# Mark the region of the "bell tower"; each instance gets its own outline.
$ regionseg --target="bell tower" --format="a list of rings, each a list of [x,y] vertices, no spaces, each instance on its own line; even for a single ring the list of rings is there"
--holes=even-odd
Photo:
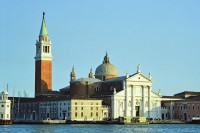
[[[35,65],[35,96],[42,95],[43,95],[51,91],[52,89],[52,57],[51,46],[51,42],[48,35],[48,31],[46,26],[45,17],[45,13],[43,12],[42,24],[41,27],[39,35],[39,40],[37,40],[35,46],[36,44],[36,48]]]

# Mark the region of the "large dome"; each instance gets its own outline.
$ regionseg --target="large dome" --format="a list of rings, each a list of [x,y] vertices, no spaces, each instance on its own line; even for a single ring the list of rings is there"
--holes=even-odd
[[[107,52],[106,55],[104,58],[104,60],[102,64],[97,67],[95,73],[95,77],[99,77],[108,76],[109,78],[116,77],[118,74],[117,69],[114,65],[110,64],[109,58]]]

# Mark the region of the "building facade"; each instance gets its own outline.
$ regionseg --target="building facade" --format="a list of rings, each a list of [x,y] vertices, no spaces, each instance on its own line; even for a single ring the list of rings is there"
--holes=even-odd
[[[165,115],[163,112],[162,114],[162,118],[166,120],[174,120],[189,121],[194,117],[200,117],[200,92],[192,92],[186,91],[174,95],[167,99],[166,100],[166,96],[163,96],[162,105],[163,109],[164,107],[166,111]]]
[[[72,98],[71,101],[71,120],[74,121],[74,120],[79,121],[98,121],[107,120],[108,116],[108,106],[102,105],[102,100],[91,98]]]
[[[3,91],[0,96],[0,121],[5,120],[11,120],[11,102],[12,101],[8,100],[8,92],[7,91]]]
[[[115,119],[119,117],[129,116],[133,117],[140,116],[145,116],[146,118],[159,119],[161,118],[161,98],[160,94],[156,93],[152,90],[152,83],[151,79],[138,72],[137,73],[130,76],[131,77],[127,76],[123,78],[122,77],[123,88],[122,90],[117,92],[118,91],[114,90],[114,94],[111,97],[112,104],[111,105],[112,114],[112,118]]]

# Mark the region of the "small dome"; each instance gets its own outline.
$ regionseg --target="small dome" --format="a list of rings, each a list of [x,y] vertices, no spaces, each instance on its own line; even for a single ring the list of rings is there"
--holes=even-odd
[[[116,77],[118,74],[117,69],[114,65],[110,64],[109,58],[107,52],[106,55],[104,58],[104,60],[102,64],[97,67],[95,73],[95,77],[103,76],[107,76]]]

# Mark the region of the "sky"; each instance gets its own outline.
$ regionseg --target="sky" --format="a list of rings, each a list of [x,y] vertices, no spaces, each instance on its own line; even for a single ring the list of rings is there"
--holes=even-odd
[[[199,91],[200,59],[199,60],[200,40],[200,0],[137,0],[61,0],[57,1],[49,0],[0,0],[0,37],[1,41],[0,64],[0,91],[4,91],[8,83],[10,96],[24,96],[24,91],[29,97],[34,97],[35,67],[35,62],[34,58],[36,51],[35,44],[38,37],[42,21],[42,12],[45,12],[45,17],[50,39],[52,43],[53,63],[53,90],[58,90],[69,85],[70,73],[74,64],[74,66],[77,78],[88,77],[91,67],[94,73],[98,65],[102,64],[103,59],[107,50],[110,60],[110,62],[117,67],[119,76],[124,76],[126,73],[133,74],[137,71],[137,65],[140,64],[142,73],[147,76],[150,71],[153,82],[153,88],[156,92],[160,91],[161,95],[168,95],[170,96],[183,91]]]

